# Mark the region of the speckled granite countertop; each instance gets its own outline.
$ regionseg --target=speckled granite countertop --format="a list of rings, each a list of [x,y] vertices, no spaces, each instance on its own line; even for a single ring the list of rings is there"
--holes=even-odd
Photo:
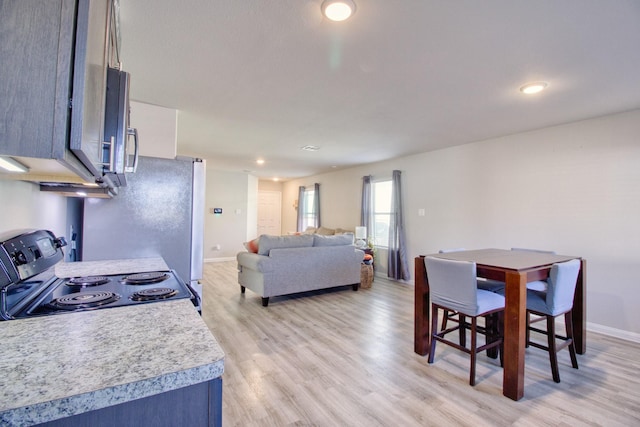
[[[27,426],[97,409],[207,381],[221,376],[224,370],[224,353],[188,299],[145,304],[0,322],[0,425]]]
[[[161,271],[170,270],[163,258],[157,257],[155,258],[121,259],[117,260],[86,261],[78,262],[62,262],[55,265],[55,273],[57,277],[64,278],[101,275],[109,275]]]

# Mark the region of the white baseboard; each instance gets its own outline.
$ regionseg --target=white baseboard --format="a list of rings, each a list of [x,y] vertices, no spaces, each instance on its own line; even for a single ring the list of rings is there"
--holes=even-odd
[[[204,261],[206,263],[214,262],[218,262],[235,261],[236,259],[236,257],[220,257],[218,258],[205,258]]]
[[[640,334],[615,328],[610,327],[590,322],[587,322],[586,325],[587,332],[592,332],[637,343],[640,343]],[[557,328],[564,328],[564,321],[563,316],[559,316],[556,320]]]
[[[633,342],[640,343],[640,333],[636,333],[606,326],[589,322],[587,322],[587,331],[592,332],[598,333],[609,336]]]

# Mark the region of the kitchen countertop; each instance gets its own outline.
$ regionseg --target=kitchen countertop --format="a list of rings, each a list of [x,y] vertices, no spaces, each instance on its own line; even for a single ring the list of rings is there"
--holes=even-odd
[[[224,370],[224,353],[211,333],[188,299],[145,304],[0,322],[0,425],[25,426],[53,420],[208,381],[220,377]]]
[[[162,257],[156,257],[154,258],[146,258],[124,259],[93,261],[71,262],[62,262],[55,265],[55,276],[62,278],[68,278],[88,276],[126,274],[134,272],[138,273],[160,271],[167,271],[169,268]]]

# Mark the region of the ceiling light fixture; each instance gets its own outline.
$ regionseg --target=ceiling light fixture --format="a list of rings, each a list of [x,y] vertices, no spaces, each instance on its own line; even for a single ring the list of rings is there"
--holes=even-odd
[[[324,16],[330,20],[338,22],[343,21],[347,19],[354,13],[356,8],[355,3],[351,0],[324,0],[321,6],[321,9]]]
[[[525,94],[533,94],[538,93],[545,89],[548,85],[548,83],[540,81],[536,82],[528,83],[520,87],[520,91]]]
[[[14,172],[25,173],[29,171],[29,168],[12,158],[8,157],[0,157],[0,168],[2,168],[9,172]]]
[[[262,165],[266,162],[265,161],[264,159],[257,159],[256,162],[257,164]]]
[[[317,151],[321,148],[320,147],[313,145],[307,145],[300,147],[301,150],[308,151]]]

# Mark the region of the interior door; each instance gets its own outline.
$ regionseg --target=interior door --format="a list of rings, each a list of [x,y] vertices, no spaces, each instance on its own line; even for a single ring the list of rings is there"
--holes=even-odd
[[[278,235],[282,234],[281,227],[281,192],[277,191],[258,191],[258,235],[265,234],[274,235]]]

